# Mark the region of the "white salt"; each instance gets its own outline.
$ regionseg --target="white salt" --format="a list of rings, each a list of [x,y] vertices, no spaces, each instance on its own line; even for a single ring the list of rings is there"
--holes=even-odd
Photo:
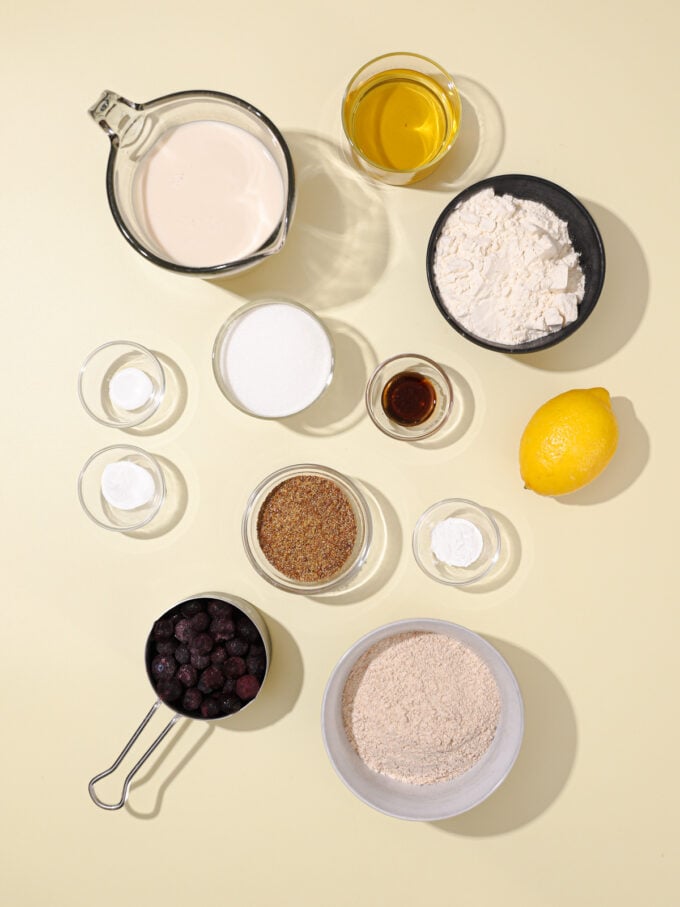
[[[315,401],[329,383],[333,366],[332,347],[326,331],[316,318],[300,307],[284,302],[270,302],[257,306],[245,312],[235,323],[226,335],[220,354],[219,364],[222,375],[233,396],[244,409],[256,415],[271,418],[281,418],[301,411]]]
[[[449,517],[434,526],[431,533],[431,546],[433,554],[437,560],[449,566],[462,567],[467,567],[473,564],[481,555],[483,548],[483,537],[478,528],[471,522],[462,518]]]
[[[122,460],[117,462],[108,464],[103,471],[101,481],[101,491],[105,499],[111,506],[121,510],[131,510],[144,505],[153,499],[156,489],[154,478],[147,469],[127,460]]]
[[[154,390],[152,381],[144,371],[134,367],[127,367],[116,372],[109,382],[109,396],[112,403],[116,406],[127,411],[138,409],[150,399]]]

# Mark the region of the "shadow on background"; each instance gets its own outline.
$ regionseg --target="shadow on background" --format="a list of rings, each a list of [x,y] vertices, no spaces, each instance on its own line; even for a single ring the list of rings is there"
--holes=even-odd
[[[185,479],[180,471],[172,461],[156,454],[155,458],[162,469],[166,487],[166,497],[158,513],[150,523],[140,529],[125,533],[128,537],[138,539],[155,539],[167,534],[177,526],[186,512],[188,501],[188,491]]]
[[[160,753],[147,771],[132,783],[130,789],[130,799],[134,799],[135,789],[156,779],[160,781],[153,805],[143,812],[134,808],[128,800],[125,808],[131,815],[141,819],[152,819],[159,815],[165,794],[174,781],[193,760],[216,730],[236,732],[254,731],[276,723],[292,710],[300,694],[303,678],[303,664],[299,647],[286,628],[267,614],[263,615],[270,633],[272,653],[271,666],[264,686],[257,699],[244,711],[218,721],[209,722],[188,718],[181,721],[166,742],[162,743],[159,749]],[[192,726],[199,727],[199,735],[186,753],[166,774],[172,755]],[[114,774],[118,779],[118,792],[128,769],[121,768]],[[201,723],[205,728],[200,730]]]
[[[141,426],[125,429],[126,433],[140,437],[154,435],[166,430],[176,423],[186,407],[188,396],[188,390],[186,380],[181,370],[174,360],[164,354],[157,351],[153,351],[163,367],[165,379],[165,392],[158,410],[146,421]]]
[[[371,484],[361,480],[361,487],[371,514],[373,529],[373,537],[365,565],[355,579],[349,586],[324,595],[310,596],[311,600],[330,605],[344,605],[362,603],[372,596],[386,584],[395,572],[400,558],[402,547],[402,530],[396,511],[386,497]]]
[[[339,148],[325,139],[308,133],[292,131],[285,133],[295,167],[297,187],[297,202],[290,232],[283,250],[244,274],[213,282],[225,289],[243,296],[283,296],[302,303],[316,311],[340,305],[365,296],[378,281],[387,264],[389,245],[389,225],[377,188],[343,163]]]
[[[459,441],[469,429],[472,423],[474,415],[474,398],[472,389],[463,375],[449,366],[439,363],[449,379],[453,390],[453,399],[451,412],[448,419],[442,428],[434,436],[413,442],[414,447],[426,449],[440,449],[448,447]]]
[[[513,524],[506,516],[490,508],[486,508],[492,516],[498,525],[501,541],[498,561],[487,575],[477,582],[466,586],[457,587],[463,592],[473,594],[482,594],[498,590],[512,579],[519,567],[521,560],[522,549],[520,536]]]
[[[462,106],[461,126],[459,135],[453,147],[433,174],[416,185],[426,189],[449,193],[457,191],[484,178],[490,174],[500,157],[504,145],[505,131],[503,117],[499,106],[488,90],[478,83],[464,76],[453,76],[460,95]]]
[[[571,371],[587,368],[605,361],[626,345],[634,335],[644,315],[649,295],[649,271],[643,251],[631,230],[615,215],[607,209],[595,203],[583,200],[583,204],[589,210],[601,233],[606,256],[606,273],[603,291],[592,313],[580,328],[563,342],[544,351],[512,357],[520,363],[541,369],[555,371]]]
[[[525,710],[525,726],[523,742],[518,758],[506,781],[485,801],[467,813],[451,819],[430,823],[438,830],[457,835],[485,837],[506,833],[523,826],[540,816],[557,798],[566,784],[574,764],[577,748],[577,730],[576,717],[567,693],[555,675],[536,657],[523,649],[492,637],[485,638],[501,652],[513,671],[521,689]]]
[[[650,439],[645,429],[637,418],[631,401],[623,397],[612,397],[612,405],[619,427],[619,444],[614,456],[602,474],[597,477],[592,483],[577,491],[554,499],[561,505],[595,505],[614,498],[623,492],[634,483],[644,470],[649,459],[650,449]]]
[[[281,423],[297,433],[313,436],[328,436],[342,433],[355,425],[366,416],[364,397],[367,380],[377,361],[375,352],[366,338],[350,325],[333,319],[324,319],[324,323],[331,335],[334,348],[334,373],[330,386],[314,404],[299,414],[285,419]]]

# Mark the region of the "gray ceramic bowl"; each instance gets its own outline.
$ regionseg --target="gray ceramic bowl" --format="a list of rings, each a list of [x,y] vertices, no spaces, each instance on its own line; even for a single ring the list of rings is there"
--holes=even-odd
[[[535,176],[512,174],[491,177],[469,187],[454,198],[443,210],[436,222],[429,241],[426,258],[427,278],[435,304],[446,321],[461,335],[472,342],[487,349],[507,353],[529,353],[548,348],[566,339],[579,329],[591,314],[598,300],[604,283],[605,271],[605,254],[601,236],[593,218],[581,202],[559,185]],[[443,302],[434,274],[434,259],[437,243],[448,218],[459,205],[483,190],[492,188],[497,195],[509,194],[515,197],[543,204],[562,220],[567,222],[572,245],[580,257],[580,264],[585,276],[585,295],[579,306],[577,319],[561,329],[535,339],[514,345],[501,344],[476,336],[454,317]]]
[[[321,723],[324,743],[331,764],[342,781],[363,802],[381,812],[397,818],[419,821],[434,821],[452,817],[473,808],[487,798],[506,778],[518,755],[523,735],[523,702],[517,682],[510,668],[499,652],[480,636],[461,626],[443,620],[418,618],[398,621],[380,627],[359,639],[342,657],[331,674],[323,697]],[[345,733],[342,716],[342,696],[349,674],[359,658],[376,643],[391,636],[414,631],[422,631],[448,635],[466,646],[481,658],[488,667],[497,683],[501,699],[501,714],[493,742],[482,758],[468,771],[449,781],[424,785],[405,784],[369,769],[354,750]]]

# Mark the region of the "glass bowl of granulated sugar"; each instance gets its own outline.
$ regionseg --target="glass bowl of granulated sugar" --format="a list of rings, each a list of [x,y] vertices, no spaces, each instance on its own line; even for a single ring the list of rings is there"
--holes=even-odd
[[[412,821],[436,821],[459,815],[482,803],[506,779],[519,753],[523,734],[523,701],[513,672],[499,652],[479,635],[459,625],[438,619],[407,619],[384,625],[362,637],[344,654],[329,677],[322,703],[322,734],[328,757],[341,780],[362,802],[387,815]]]
[[[580,201],[562,187],[539,177],[513,174],[491,177],[466,188],[447,205],[434,225],[427,251],[427,278],[435,304],[448,323],[465,338],[485,348],[505,353],[530,353],[553,346],[571,336],[591,316],[604,284],[605,257],[602,239],[594,219]]]

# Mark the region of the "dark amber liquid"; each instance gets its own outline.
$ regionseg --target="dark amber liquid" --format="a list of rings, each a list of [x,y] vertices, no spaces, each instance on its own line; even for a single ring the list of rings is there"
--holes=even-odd
[[[389,419],[403,426],[416,426],[425,422],[434,412],[437,400],[434,386],[428,378],[416,372],[406,371],[397,374],[390,379],[383,390],[381,399],[382,407]]]

